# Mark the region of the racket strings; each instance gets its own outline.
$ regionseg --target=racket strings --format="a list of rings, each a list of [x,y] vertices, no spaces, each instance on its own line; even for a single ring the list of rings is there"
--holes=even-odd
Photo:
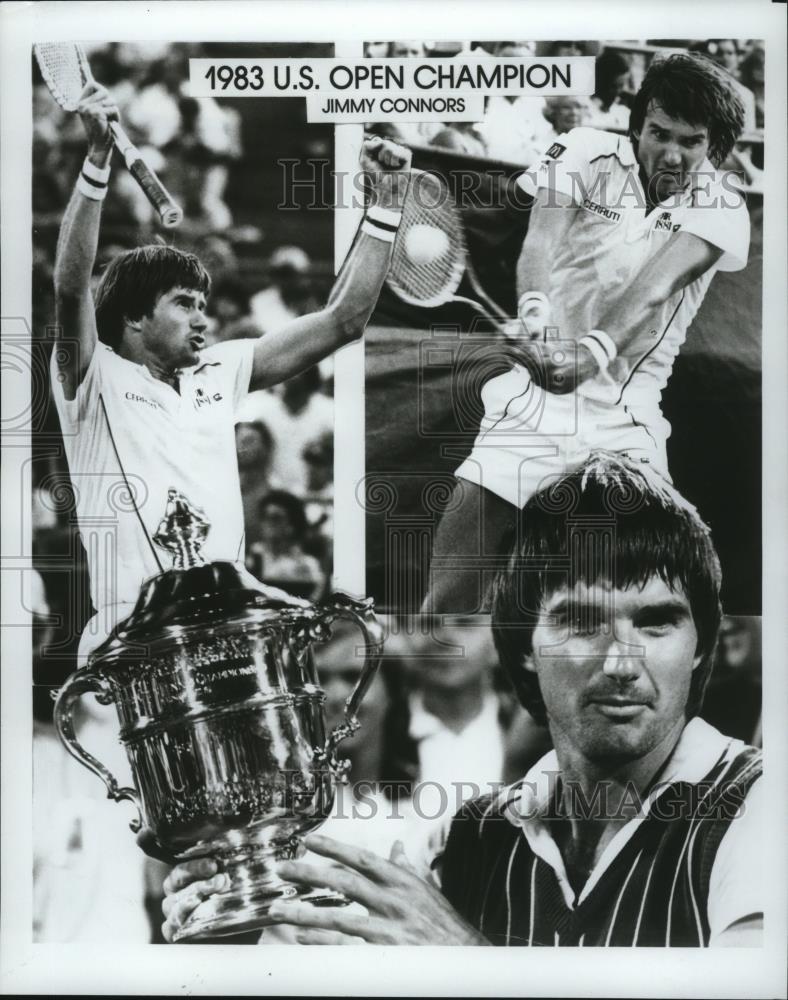
[[[83,60],[78,46],[72,43],[40,43],[35,45],[35,55],[44,80],[57,103],[65,110],[72,112],[77,109],[82,91],[87,81]]]
[[[466,251],[461,220],[447,188],[433,175],[414,171],[411,189],[405,204],[393,250],[392,261],[388,283],[403,300],[420,306],[435,306],[449,301],[460,284],[465,269]],[[417,226],[431,228],[443,232],[446,237],[445,248],[427,262],[417,262],[409,255],[409,234]]]

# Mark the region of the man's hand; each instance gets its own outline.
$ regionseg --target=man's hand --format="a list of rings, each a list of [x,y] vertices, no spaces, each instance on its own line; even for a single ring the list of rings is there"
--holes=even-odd
[[[118,108],[107,89],[94,82],[90,82],[83,89],[77,109],[85,129],[88,141],[88,156],[91,162],[98,167],[104,167],[108,161],[112,150],[113,138],[109,123],[119,119]]]
[[[410,178],[410,171],[412,156],[411,151],[405,147],[377,136],[371,136],[364,140],[360,156],[360,166],[370,184],[372,191],[372,203],[382,208],[402,210]]]
[[[304,861],[280,862],[276,871],[284,879],[309,886],[334,889],[366,908],[367,914],[354,913],[340,907],[316,907],[304,902],[278,900],[271,906],[270,915],[276,922],[302,928],[295,937],[301,944],[343,944],[363,942],[375,944],[400,945],[488,945],[488,941],[460,917],[441,893],[418,876],[407,861],[400,843],[395,844],[389,862],[374,854],[320,835],[312,835],[304,841],[310,851],[340,863],[337,867],[317,866]]]
[[[202,901],[225,887],[227,876],[219,872],[217,863],[210,858],[200,858],[176,866],[164,881],[163,888],[165,895],[161,907],[166,920],[162,926],[162,934],[167,942],[171,942],[175,934],[186,922],[192,913]]]
[[[547,391],[557,395],[562,395],[574,391],[580,383],[597,374],[599,368],[594,358],[584,345],[577,345],[572,341],[531,339],[521,343],[517,351],[520,363],[528,370],[533,380]]]

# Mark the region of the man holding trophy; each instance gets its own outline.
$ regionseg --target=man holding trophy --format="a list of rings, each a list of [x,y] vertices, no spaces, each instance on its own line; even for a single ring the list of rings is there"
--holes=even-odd
[[[322,835],[306,839],[309,850],[336,863],[330,870],[309,861],[284,859],[275,866],[279,876],[303,886],[331,886],[364,909],[318,908],[301,899],[280,897],[268,909],[267,920],[294,928],[297,943],[316,945],[352,943],[548,947],[753,947],[762,945],[767,891],[765,796],[760,751],[716,730],[699,717],[720,623],[720,565],[709,530],[694,508],[660,477],[614,453],[596,452],[581,467],[530,498],[493,582],[491,622],[498,655],[522,703],[536,723],[547,728],[554,747],[513,784],[467,801],[452,820],[445,845],[432,864],[441,885],[420,879],[396,844],[390,860]],[[226,880],[221,860],[204,856],[178,865],[165,880],[164,937],[179,941],[182,927],[211,902]]]

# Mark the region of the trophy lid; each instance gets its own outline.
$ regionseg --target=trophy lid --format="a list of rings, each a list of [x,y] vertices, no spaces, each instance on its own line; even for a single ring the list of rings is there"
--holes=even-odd
[[[168,491],[166,512],[152,540],[172,554],[173,567],[143,582],[137,602],[131,614],[117,624],[108,638],[94,653],[91,659],[95,662],[128,653],[130,645],[155,643],[182,634],[184,629],[197,636],[203,628],[208,636],[220,625],[239,625],[257,623],[279,624],[292,623],[295,612],[309,612],[313,605],[282,590],[261,583],[239,563],[224,561],[207,562],[200,551],[211,525],[202,511],[190,503],[182,493],[173,488]]]

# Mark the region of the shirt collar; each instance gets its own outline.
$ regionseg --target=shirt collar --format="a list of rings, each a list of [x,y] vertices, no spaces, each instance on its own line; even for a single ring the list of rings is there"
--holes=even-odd
[[[745,747],[745,743],[725,736],[699,718],[693,718],[685,727],[656,784],[644,801],[640,812],[623,826],[607,846],[578,896],[571,887],[560,851],[544,818],[554,795],[559,769],[556,751],[549,752],[529,770],[520,786],[514,785],[499,794],[506,799],[502,812],[512,824],[520,827],[533,852],[553,869],[567,906],[572,909],[586,898],[615,858],[648,815],[653,804],[669,785],[679,782],[696,783],[706,776],[721,757],[734,755]]]
[[[645,800],[643,812],[647,813],[654,800],[670,784],[681,782],[696,783],[703,779],[723,755],[737,753],[746,746],[743,742],[723,735],[703,720],[697,717],[687,723],[657,783]],[[556,752],[552,749],[528,771],[521,783],[516,783],[500,793],[505,799],[504,813],[509,821],[522,827],[544,816],[551,804],[560,770]]]

